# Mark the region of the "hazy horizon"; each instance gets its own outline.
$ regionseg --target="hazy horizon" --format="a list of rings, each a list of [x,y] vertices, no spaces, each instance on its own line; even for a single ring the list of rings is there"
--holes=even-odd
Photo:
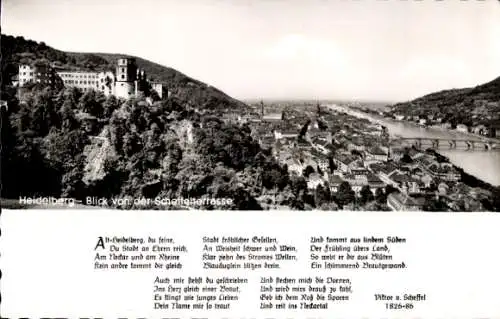
[[[155,1],[108,0],[100,2],[96,0],[71,0],[54,2],[46,0],[3,0],[2,5],[2,33],[42,42],[56,49],[73,52],[114,53],[137,56],[175,69],[191,77],[211,85],[240,100],[324,100],[378,102],[390,103],[407,101],[433,92],[455,88],[471,87],[491,81],[500,75],[500,1],[329,1],[319,0],[303,1],[295,0],[285,1],[242,0],[236,3],[226,0]]]

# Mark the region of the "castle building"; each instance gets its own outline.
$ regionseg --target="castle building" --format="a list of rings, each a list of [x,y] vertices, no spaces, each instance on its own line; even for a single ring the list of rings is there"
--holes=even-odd
[[[19,80],[19,86],[24,86],[31,83],[39,83],[52,85],[56,83],[57,79],[57,75],[52,68],[48,65],[41,63],[31,65],[19,65],[19,72],[18,76]]]
[[[149,95],[149,83],[147,80],[145,71],[137,69],[137,73],[135,83],[135,94],[136,96],[145,95]]]
[[[20,65],[19,68],[18,78],[18,82],[20,86],[23,86],[29,83],[34,83],[35,81],[35,72],[34,67],[32,67],[28,65]]]
[[[116,80],[115,75],[112,71],[108,71],[106,72],[100,72],[98,75],[98,90],[104,93],[105,96],[115,95],[115,90]]]
[[[114,95],[119,98],[128,99],[133,97],[142,95],[146,96],[150,94],[150,89],[154,90],[162,99],[165,93],[163,84],[159,82],[152,82],[147,79],[146,71],[138,69],[135,58],[122,58],[117,61],[116,73],[109,71],[99,72],[70,71],[66,70],[56,71],[51,67],[47,65],[19,65],[18,86],[22,87],[30,83],[36,83],[53,84],[60,79],[64,86],[78,88],[85,92],[92,90],[102,92],[105,96]]]
[[[76,87],[81,89],[82,91],[99,90],[98,73],[94,72],[67,71],[58,71],[57,74],[62,80],[64,84],[64,86],[69,87]]]
[[[137,76],[137,67],[135,63],[135,59],[131,58],[123,58],[118,60],[116,70],[116,74],[115,95],[118,97],[125,98],[127,99],[135,95],[135,83]]]
[[[169,96],[169,92],[165,89],[163,83],[159,82],[150,82],[151,88],[151,89],[157,93],[161,100],[163,98],[164,94],[167,94],[167,98]]]

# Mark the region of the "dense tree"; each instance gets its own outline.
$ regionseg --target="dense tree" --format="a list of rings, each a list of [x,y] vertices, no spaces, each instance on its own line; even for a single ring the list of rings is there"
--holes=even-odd
[[[262,185],[268,189],[272,189],[276,188],[282,190],[289,182],[289,177],[287,169],[281,167],[277,164],[265,163],[267,164],[263,167],[267,167],[262,170]]]
[[[337,165],[335,163],[333,159],[334,158],[330,156],[328,159],[329,165],[329,169],[331,174],[333,174],[336,169],[337,169]]]
[[[329,186],[325,183],[324,185],[318,185],[315,191],[315,196],[314,198],[316,206],[318,207],[331,203],[332,199],[332,197]]]
[[[304,170],[303,172],[303,176],[307,178],[313,173],[315,172],[314,168],[312,166],[308,165]]]
[[[142,146],[140,142],[140,138],[137,133],[133,132],[128,132],[124,134],[123,139],[123,148],[124,154],[128,157],[130,157],[138,152],[142,149]]]
[[[31,116],[30,114],[31,121],[29,127],[39,136],[46,136],[52,127],[59,128],[60,126],[60,121],[50,88],[46,87],[39,91],[34,91],[33,100],[30,101],[31,103],[25,106],[31,108]]]
[[[64,132],[68,132],[77,129],[80,125],[80,124],[76,118],[74,112],[73,107],[71,103],[71,100],[65,100],[59,112],[61,121],[61,127]]]
[[[316,168],[316,172],[317,171],[319,175],[323,176],[324,174],[324,173],[319,166],[319,164]]]
[[[386,197],[390,194],[397,191],[398,190],[391,185],[387,185],[385,188],[385,195]]]
[[[364,185],[366,186],[363,186],[360,192],[360,200],[362,205],[363,205],[374,200],[374,197],[372,192],[369,186],[368,185]]]
[[[336,201],[339,205],[341,207],[351,203],[355,200],[355,193],[352,189],[350,184],[347,182],[342,182],[340,185],[335,197],[336,197]]]
[[[246,190],[240,187],[234,191],[232,195],[233,203],[232,209],[241,210],[262,210],[261,206],[251,194]]]
[[[494,211],[500,212],[500,186],[498,186],[493,190],[492,199],[492,207]]]
[[[447,203],[440,199],[431,198],[433,199],[427,199],[423,208],[424,212],[425,211],[441,212],[449,210],[448,209]]]
[[[327,131],[329,128],[327,123],[323,120],[318,118],[317,122],[318,124],[318,128],[323,131]]]
[[[406,163],[412,163],[413,161],[409,154],[407,153],[406,153],[402,156],[401,161],[401,162]]]
[[[377,188],[375,194],[375,201],[376,199],[377,203],[382,204],[386,203],[386,199],[387,199],[382,188]]]
[[[298,139],[303,139],[305,136],[308,130],[309,126],[311,122],[310,118],[302,127],[299,133]]]
[[[80,97],[78,107],[80,110],[89,114],[96,117],[102,117],[104,113],[104,109],[103,106],[105,99],[104,95],[100,92],[92,90],[86,92]]]
[[[74,198],[80,200],[84,200],[86,193],[86,186],[83,180],[83,162],[81,162],[77,165],[64,174],[62,177],[61,186],[62,184],[61,196],[65,198]],[[102,197],[102,194],[99,195]]]
[[[103,117],[108,119],[119,106],[119,100],[113,95],[108,96],[103,104]]]

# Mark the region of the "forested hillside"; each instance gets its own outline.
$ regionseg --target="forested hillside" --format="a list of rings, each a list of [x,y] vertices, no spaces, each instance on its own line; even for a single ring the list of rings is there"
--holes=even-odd
[[[177,71],[138,59],[138,64],[158,80],[166,80],[175,93],[167,99],[155,102],[151,105],[143,99],[119,100],[94,91],[82,92],[75,88],[53,88],[38,84],[30,86],[21,103],[17,98],[16,89],[4,80],[1,99],[8,102],[8,109],[2,108],[2,161],[1,165],[2,197],[16,199],[20,196],[39,196],[70,197],[85,201],[86,197],[92,196],[109,198],[231,198],[233,203],[223,205],[205,204],[200,208],[249,209],[260,209],[259,196],[273,193],[278,205],[301,209],[315,207],[314,197],[308,194],[305,178],[289,176],[287,168],[278,165],[268,150],[261,149],[258,142],[252,138],[249,126],[227,123],[203,110],[245,107],[242,103],[209,86],[188,77]],[[17,71],[16,63],[45,59],[67,68],[99,70],[110,67],[117,55],[68,53],[53,49],[44,44],[2,35],[2,77],[9,80]],[[156,206],[141,206],[136,208],[159,208]]]
[[[120,54],[64,52],[48,46],[43,42],[38,43],[34,41],[2,34],[1,38],[2,66],[2,75],[5,83],[9,83],[9,81],[17,72],[17,63],[28,63],[36,61],[45,61],[53,63],[58,67],[73,70],[114,70],[118,57],[131,57],[130,55]],[[178,71],[135,56],[139,67],[144,69],[148,75],[156,81],[160,81],[166,83],[169,90],[175,96],[201,108],[221,109],[232,108],[245,108],[245,104],[230,97],[221,91],[204,83],[191,78]]]
[[[411,101],[396,104],[391,107],[391,113],[400,114],[407,116],[427,116],[432,115],[436,118],[442,118],[444,122],[451,122],[454,126],[457,124],[464,124],[470,126],[481,124],[490,125],[488,124],[497,123],[500,118],[500,77],[486,83],[472,88],[468,88],[447,90],[429,94]]]

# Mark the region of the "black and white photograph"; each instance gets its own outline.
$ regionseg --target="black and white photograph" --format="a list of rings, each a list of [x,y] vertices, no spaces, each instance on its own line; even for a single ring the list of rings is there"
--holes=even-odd
[[[500,1],[492,1],[262,0],[103,0],[2,0],[1,11],[1,208],[156,210],[234,210],[500,212]]]

